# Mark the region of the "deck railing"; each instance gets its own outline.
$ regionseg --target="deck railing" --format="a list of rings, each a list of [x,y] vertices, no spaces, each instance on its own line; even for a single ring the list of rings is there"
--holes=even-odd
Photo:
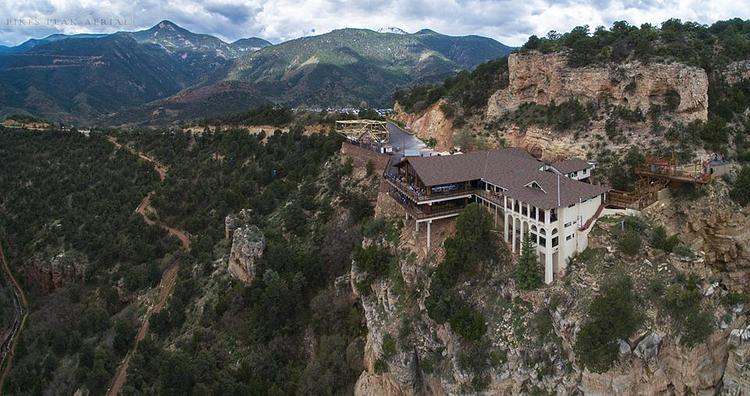
[[[397,178],[395,175],[389,173],[385,173],[384,176],[387,181],[395,188],[402,193],[406,195],[416,202],[424,202],[432,200],[459,197],[474,194],[476,193],[477,189],[467,189],[442,193],[433,193],[428,196],[424,190],[409,184],[405,183]]]
[[[397,201],[400,205],[406,209],[409,215],[419,220],[449,215],[458,214],[466,207],[462,205],[436,205],[432,206],[411,204],[408,200],[405,201],[398,196],[396,192],[390,191],[389,195]],[[422,210],[420,207],[430,207],[429,211]]]

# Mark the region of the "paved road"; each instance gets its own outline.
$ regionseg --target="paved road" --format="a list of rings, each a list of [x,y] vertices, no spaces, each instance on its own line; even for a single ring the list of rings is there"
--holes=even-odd
[[[419,151],[428,147],[427,145],[419,139],[416,136],[405,131],[396,125],[389,122],[387,126],[390,136],[389,144],[394,147],[394,156],[402,157],[405,150],[414,150]]]

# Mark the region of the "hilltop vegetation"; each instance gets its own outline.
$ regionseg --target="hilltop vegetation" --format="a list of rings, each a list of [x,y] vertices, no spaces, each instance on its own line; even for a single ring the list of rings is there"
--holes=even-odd
[[[491,95],[495,92],[508,86],[508,69],[507,56],[479,64],[474,71],[461,71],[456,76],[446,79],[442,84],[418,86],[410,89],[397,91],[394,95],[394,99],[408,112],[419,113],[442,98],[447,98],[450,103],[446,109],[446,115],[453,118],[456,110],[453,106],[460,106],[466,114],[470,114],[482,111]]]
[[[521,50],[536,50],[546,53],[558,51],[566,51],[570,52],[569,63],[571,67],[580,67],[594,64],[621,63],[632,60],[644,62],[664,62],[675,61],[704,68],[709,72],[718,69],[732,61],[745,60],[750,49],[750,22],[737,18],[718,22],[709,26],[691,22],[683,22],[678,19],[671,19],[664,22],[658,27],[646,23],[639,27],[631,25],[624,21],[614,22],[611,28],[597,27],[591,35],[589,25],[579,26],[566,33],[551,32],[545,37],[531,36]]]

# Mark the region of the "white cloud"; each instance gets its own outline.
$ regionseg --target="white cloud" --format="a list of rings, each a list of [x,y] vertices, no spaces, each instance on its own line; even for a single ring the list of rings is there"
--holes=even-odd
[[[396,26],[411,32],[424,28],[455,35],[476,34],[492,37],[510,45],[521,45],[530,34],[545,35],[549,30],[568,31],[574,26],[586,24],[593,28],[599,25],[609,26],[615,20],[625,20],[636,25],[647,23],[657,24],[669,18],[677,18],[705,23],[735,17],[750,18],[750,2],[733,0],[565,0],[561,1],[543,0],[514,1],[510,0],[364,0],[358,1],[336,0],[31,0],[3,0],[0,4],[0,44],[16,44],[30,37],[40,37],[55,33],[108,32],[148,28],[163,19],[168,19],[192,31],[213,34],[229,41],[244,37],[259,36],[276,42],[311,34],[318,34],[345,27],[379,28],[386,26]],[[73,25],[60,22],[89,21],[95,18],[127,20],[126,26],[117,23]],[[18,21],[31,20],[38,22],[29,26]],[[48,23],[47,19],[56,19],[58,23]]]

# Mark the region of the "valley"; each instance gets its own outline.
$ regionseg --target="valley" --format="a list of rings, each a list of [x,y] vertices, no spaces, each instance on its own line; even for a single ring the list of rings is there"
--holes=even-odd
[[[425,29],[410,33],[397,29],[338,29],[272,44],[256,37],[231,41],[191,32],[165,19],[150,29],[97,36],[52,36],[0,51],[0,116],[9,116],[0,128],[0,257],[4,269],[0,301],[15,302],[12,310],[0,309],[3,335],[0,393],[16,395],[397,395],[744,395],[750,390],[750,73],[750,21],[737,18],[704,25],[672,19],[657,25],[613,22],[611,26],[532,36],[518,49],[481,36],[447,36]]]

